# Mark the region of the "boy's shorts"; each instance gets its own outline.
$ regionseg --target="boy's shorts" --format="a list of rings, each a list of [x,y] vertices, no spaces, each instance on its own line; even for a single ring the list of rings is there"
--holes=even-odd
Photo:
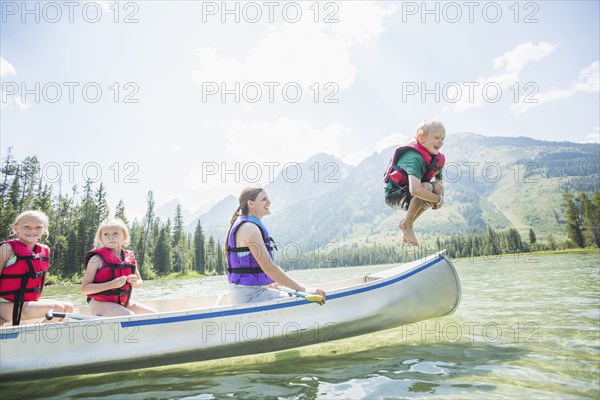
[[[412,197],[408,189],[407,185],[400,188],[387,193],[386,192],[385,198],[385,202],[389,207],[400,210],[400,209],[407,210],[410,203]]]

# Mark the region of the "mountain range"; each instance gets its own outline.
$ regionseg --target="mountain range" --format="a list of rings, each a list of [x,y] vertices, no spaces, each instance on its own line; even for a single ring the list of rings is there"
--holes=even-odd
[[[421,241],[430,242],[441,236],[482,232],[489,226],[495,229],[516,228],[525,238],[531,227],[541,241],[550,234],[558,238],[565,237],[562,195],[563,190],[591,192],[598,189],[600,180],[600,145],[566,142],[552,142],[523,137],[490,137],[466,132],[448,135],[442,151],[447,158],[444,174],[445,197],[444,207],[435,211],[427,210],[415,225],[415,231]],[[263,220],[278,243],[291,245],[290,251],[309,251],[332,244],[397,244],[400,237],[397,225],[404,213],[385,206],[382,177],[395,147],[391,147],[379,152],[375,152],[356,166],[350,166],[330,155],[318,154],[305,161],[282,170],[274,180],[265,187],[272,202],[270,215]],[[199,218],[206,233],[222,241],[226,234],[232,213],[237,206],[237,198],[229,196],[218,202],[207,212],[192,220],[186,229],[193,232]]]

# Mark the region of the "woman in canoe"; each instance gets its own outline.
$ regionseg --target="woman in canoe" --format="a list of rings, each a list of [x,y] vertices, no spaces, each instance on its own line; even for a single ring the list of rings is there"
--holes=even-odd
[[[269,207],[271,203],[265,190],[259,187],[246,187],[239,196],[239,206],[233,213],[226,243],[226,256],[228,267],[228,280],[230,284],[229,298],[230,304],[237,304],[259,302],[290,296],[286,293],[275,289],[278,284],[293,290],[321,295],[324,299],[319,303],[324,305],[325,291],[318,288],[306,288],[291,277],[273,261],[273,255],[274,243],[261,219],[270,213]]]

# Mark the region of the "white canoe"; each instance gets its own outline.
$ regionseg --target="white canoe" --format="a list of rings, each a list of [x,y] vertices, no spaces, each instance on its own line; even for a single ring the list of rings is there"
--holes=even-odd
[[[228,304],[226,296],[212,296],[145,302],[159,309],[158,313],[144,315],[42,323],[29,321],[19,326],[0,326],[0,379],[22,378],[43,372],[45,376],[54,375],[91,373],[213,359],[274,351],[339,339],[451,314],[458,307],[461,292],[459,278],[452,264],[442,252],[429,257],[369,275],[320,285],[328,292],[326,305],[320,306],[296,297],[266,302],[232,306]]]

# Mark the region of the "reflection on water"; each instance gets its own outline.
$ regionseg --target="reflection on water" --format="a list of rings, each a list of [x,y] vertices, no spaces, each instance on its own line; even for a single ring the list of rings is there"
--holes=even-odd
[[[462,282],[463,298],[457,312],[450,317],[426,321],[368,335],[274,353],[116,373],[49,379],[36,382],[5,382],[1,384],[0,398],[100,398],[104,399],[149,398],[211,399],[218,398],[252,399],[257,398],[310,399],[425,398],[599,398],[600,353],[598,253],[582,255],[537,256],[533,263],[507,258],[491,262],[482,259],[455,261]],[[147,282],[145,295],[188,290],[193,293],[212,292],[227,289],[221,277],[189,281]],[[301,281],[324,281],[340,275],[338,271],[320,270],[295,273]],[[344,276],[360,275],[383,267],[363,267],[344,270]]]

